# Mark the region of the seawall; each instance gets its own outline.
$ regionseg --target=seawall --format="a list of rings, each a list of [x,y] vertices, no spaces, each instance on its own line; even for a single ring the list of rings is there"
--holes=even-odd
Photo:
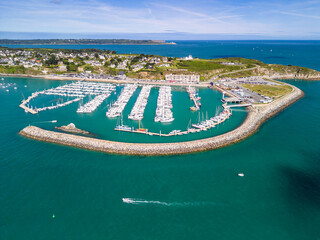
[[[269,118],[275,115],[291,104],[301,98],[304,94],[301,90],[294,86],[290,85],[293,89],[291,93],[280,98],[267,105],[260,106],[258,110],[255,106],[250,109],[247,117],[240,127],[221,135],[204,139],[185,142],[169,143],[128,143],[111,141],[92,138],[56,132],[46,130],[33,126],[29,126],[21,130],[19,134],[25,137],[37,140],[85,149],[109,153],[128,155],[171,155],[191,153],[210,150],[219,148],[233,144],[246,138],[258,130],[261,124]]]

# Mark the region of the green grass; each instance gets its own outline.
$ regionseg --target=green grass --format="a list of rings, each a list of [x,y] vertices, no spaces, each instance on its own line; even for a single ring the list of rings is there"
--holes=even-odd
[[[229,72],[242,69],[248,68],[252,68],[258,65],[263,65],[263,63],[259,61],[250,59],[238,58],[222,58],[218,59],[213,59],[209,60],[201,59],[189,60],[185,60],[175,61],[175,67],[179,69],[185,69],[190,71],[195,72],[201,73],[208,72],[215,70],[219,70],[222,69],[224,73],[225,72]],[[243,64],[239,66],[232,66],[220,64],[223,62],[230,62],[239,63]]]
[[[267,96],[277,98],[287,94],[288,93],[292,91],[292,89],[290,86],[286,85],[277,85],[273,86],[267,85],[259,85],[243,84],[242,86],[249,89],[253,91],[261,94]]]
[[[219,69],[224,68],[225,66],[215,61],[205,60],[182,60],[176,63],[177,68],[184,69],[186,69],[190,71],[201,72]]]
[[[0,73],[13,74],[34,74],[36,75],[41,73],[40,71],[29,68],[25,68],[24,66],[0,66]]]

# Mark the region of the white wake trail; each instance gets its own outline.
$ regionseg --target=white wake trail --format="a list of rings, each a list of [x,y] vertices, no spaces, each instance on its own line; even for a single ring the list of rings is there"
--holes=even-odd
[[[169,202],[154,201],[150,200],[150,201],[142,199],[128,198],[122,198],[123,203],[132,204],[150,204],[168,206],[186,207],[191,206],[197,206],[214,205],[218,205],[214,202],[173,202],[167,203]]]

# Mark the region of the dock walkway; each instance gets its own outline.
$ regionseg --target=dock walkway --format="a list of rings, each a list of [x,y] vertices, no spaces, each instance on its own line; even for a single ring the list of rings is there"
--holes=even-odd
[[[29,108],[26,106],[24,101],[18,106],[20,107],[26,111],[27,112],[28,112],[32,114],[37,114],[38,112],[33,109]]]

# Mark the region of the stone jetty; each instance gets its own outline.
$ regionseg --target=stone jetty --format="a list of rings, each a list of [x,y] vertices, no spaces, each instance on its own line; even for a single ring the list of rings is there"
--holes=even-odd
[[[132,143],[118,142],[98,139],[87,137],[49,131],[33,126],[29,126],[20,131],[20,134],[25,137],[37,140],[91,150],[109,153],[129,155],[171,155],[191,153],[210,150],[220,148],[228,145],[233,144],[246,138],[255,132],[264,121],[278,113],[282,110],[302,97],[305,94],[299,89],[294,86],[290,85],[293,89],[292,92],[266,105],[256,106],[250,107],[248,115],[242,125],[231,131],[221,135],[204,139],[185,142],[171,143]]]

